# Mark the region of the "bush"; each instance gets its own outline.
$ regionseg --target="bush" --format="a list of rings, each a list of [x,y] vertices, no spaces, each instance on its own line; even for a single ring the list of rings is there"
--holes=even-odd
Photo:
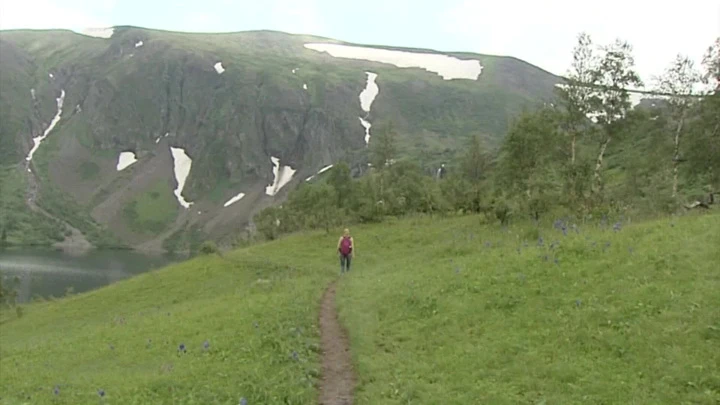
[[[215,254],[219,253],[219,249],[217,245],[214,241],[204,241],[200,246],[199,250],[200,254],[207,255]]]

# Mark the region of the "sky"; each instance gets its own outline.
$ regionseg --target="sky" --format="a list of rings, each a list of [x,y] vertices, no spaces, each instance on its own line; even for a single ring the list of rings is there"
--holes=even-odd
[[[0,0],[0,29],[30,28],[35,29],[65,28],[80,31],[85,28],[129,25],[158,29],[194,32],[231,32],[262,29],[317,35],[360,44],[375,44],[434,49],[440,51],[461,51],[517,57],[556,74],[564,74],[571,61],[571,53],[579,32],[587,32],[597,44],[607,44],[619,37],[632,45],[637,68],[646,84],[663,71],[678,53],[688,56],[699,63],[706,49],[720,34],[720,0],[653,1],[649,0],[491,0],[366,0],[362,1],[330,0]]]

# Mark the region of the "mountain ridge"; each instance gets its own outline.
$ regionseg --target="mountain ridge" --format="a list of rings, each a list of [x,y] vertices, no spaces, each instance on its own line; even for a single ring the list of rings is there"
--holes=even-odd
[[[117,26],[109,38],[94,38],[68,30],[0,30],[0,47],[11,50],[0,60],[3,70],[2,118],[5,123],[0,129],[0,158],[18,164],[57,111],[56,98],[66,90],[62,116],[28,167],[40,186],[38,203],[58,218],[85,232],[103,234],[89,237],[96,243],[187,249],[188,240],[233,239],[261,207],[281,203],[287,192],[328,165],[347,160],[356,176],[367,171],[366,122],[371,132],[393,121],[405,159],[421,157],[422,164],[431,168],[452,157],[472,134],[480,134],[492,144],[500,139],[513,115],[551,98],[559,78],[520,59],[472,54],[483,68],[476,80],[447,80],[421,67],[400,67],[375,61],[339,58],[304,47],[309,43],[324,43],[418,54],[405,48],[358,45],[327,38],[266,30],[211,34],[181,33]],[[172,206],[167,196],[179,184],[173,173],[169,147],[181,148],[193,161],[181,194],[193,207]],[[273,183],[273,158],[294,171],[294,176],[275,196],[262,192]],[[376,73],[378,90],[368,111],[363,111],[359,95],[367,87],[366,72]],[[121,170],[116,170],[121,153],[132,153],[136,161]],[[245,196],[229,206],[223,204],[242,192]],[[15,225],[13,242],[20,243],[19,226]],[[424,50],[435,55],[457,56],[446,52]],[[22,183],[16,172],[11,182]]]

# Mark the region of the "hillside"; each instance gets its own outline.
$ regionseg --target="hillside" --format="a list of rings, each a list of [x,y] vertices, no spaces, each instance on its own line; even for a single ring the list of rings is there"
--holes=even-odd
[[[506,228],[484,224],[478,216],[441,219],[419,217],[385,225],[353,228],[358,253],[352,272],[340,279],[337,291],[340,319],[349,332],[353,365],[358,376],[354,404],[580,403],[715,404],[720,400],[720,339],[718,254],[720,218],[717,213],[637,223],[565,223],[569,232],[547,225],[514,224]],[[321,359],[318,316],[320,298],[339,270],[333,250],[336,234],[302,234],[213,257],[201,257],[89,293],[23,307],[21,319],[10,311],[1,311],[0,358],[0,401],[4,404],[96,404],[102,391],[104,403],[203,404],[236,404],[244,397],[248,404],[308,404],[317,401]]]
[[[260,208],[281,202],[289,190],[326,166],[345,159],[356,176],[366,171],[368,160],[366,139],[390,120],[398,131],[402,152],[430,169],[451,158],[470,136],[479,134],[495,145],[516,113],[550,99],[558,78],[518,59],[465,53],[443,55],[435,51],[353,47],[354,51],[373,53],[363,59],[330,56],[327,44],[352,46],[335,40],[265,31],[218,34],[191,34],[148,30],[134,27],[118,27],[96,38],[67,31],[0,31],[0,151],[2,195],[8,243],[90,242],[94,244],[183,249],[204,239],[233,239]]]

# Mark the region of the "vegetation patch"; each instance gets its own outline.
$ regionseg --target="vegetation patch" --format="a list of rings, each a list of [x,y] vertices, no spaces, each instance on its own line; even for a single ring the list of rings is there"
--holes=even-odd
[[[171,187],[167,181],[161,180],[155,183],[143,193],[138,195],[130,202],[125,207],[123,211],[124,215],[132,229],[138,232],[155,234],[163,231],[174,221],[177,216],[179,211],[178,204]]]

